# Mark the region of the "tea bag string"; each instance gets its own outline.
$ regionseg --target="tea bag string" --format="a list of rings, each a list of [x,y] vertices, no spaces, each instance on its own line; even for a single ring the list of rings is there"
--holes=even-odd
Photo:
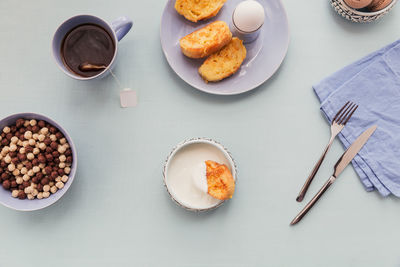
[[[110,68],[110,72],[112,76],[117,83],[120,88],[122,89],[123,88],[121,83],[119,79],[117,77]]]

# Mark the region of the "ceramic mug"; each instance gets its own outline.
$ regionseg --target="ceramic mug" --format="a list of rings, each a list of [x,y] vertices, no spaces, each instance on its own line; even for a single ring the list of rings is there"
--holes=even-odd
[[[52,46],[53,56],[57,64],[64,73],[73,78],[79,80],[90,80],[105,77],[110,71],[113,67],[115,63],[118,50],[118,42],[128,33],[132,26],[132,21],[128,18],[124,16],[119,17],[110,24],[98,17],[91,15],[78,15],[68,19],[59,26],[55,33],[53,37]],[[101,72],[93,76],[87,77],[83,77],[73,72],[68,68],[64,65],[61,53],[61,47],[64,37],[74,28],[83,24],[94,24],[99,26],[103,28],[109,32],[113,36],[111,36],[115,45],[114,55],[109,65]]]

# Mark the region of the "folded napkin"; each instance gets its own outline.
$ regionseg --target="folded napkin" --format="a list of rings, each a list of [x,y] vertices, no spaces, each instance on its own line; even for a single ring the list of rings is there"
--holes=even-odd
[[[355,169],[367,191],[377,189],[382,196],[394,195],[400,198],[400,40],[387,46],[342,69],[313,86],[313,88],[321,103],[321,109],[330,123],[337,112],[348,100],[358,104],[358,108],[339,135],[340,140],[346,148],[351,145],[360,134],[369,127],[376,124],[378,128],[352,162]]]

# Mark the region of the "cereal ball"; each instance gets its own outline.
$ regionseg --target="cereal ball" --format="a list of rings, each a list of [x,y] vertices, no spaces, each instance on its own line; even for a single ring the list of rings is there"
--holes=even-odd
[[[65,162],[60,162],[58,166],[59,166],[60,169],[64,169],[66,166]]]
[[[39,134],[35,133],[32,135],[32,137],[35,141],[39,139],[38,138]]]
[[[61,138],[59,141],[61,145],[62,145],[66,144],[67,140],[66,142],[66,138]]]
[[[46,192],[50,191],[50,185],[47,184],[43,186],[43,192]]]
[[[64,187],[64,183],[60,181],[58,182],[57,182],[55,186],[59,189],[62,189]]]
[[[15,144],[11,144],[9,148],[9,150],[13,152],[17,150],[17,146]]]
[[[22,175],[25,175],[27,172],[28,171],[26,167],[22,167],[20,171]]]
[[[34,166],[32,169],[34,173],[38,173],[40,170],[41,169],[37,166]]]
[[[18,184],[22,184],[23,182],[23,178],[21,177],[17,177],[16,180],[17,185]]]
[[[30,124],[31,126],[35,126],[37,123],[37,121],[33,119],[31,121],[30,119]]]
[[[53,134],[50,135],[50,140],[55,142],[56,140],[57,142],[57,139],[55,135]]]
[[[38,195],[38,193],[39,193],[37,189],[34,189],[32,193],[32,194],[34,197]]]
[[[11,129],[7,126],[3,128],[3,133],[8,134],[6,133],[10,133]]]
[[[46,191],[48,192],[43,192],[42,196],[43,194],[43,198],[48,198],[50,196],[50,192]]]
[[[15,165],[12,163],[11,162],[8,166],[8,170],[11,172],[15,170]]]
[[[19,153],[17,156],[20,161],[22,162],[26,160],[27,158],[28,157],[24,154]]]
[[[29,160],[33,160],[35,156],[34,155],[33,153],[28,153],[27,156],[28,161]]]
[[[16,144],[17,143],[19,139],[15,136],[14,135],[11,139],[11,143],[14,144]]]
[[[50,192],[53,194],[57,192],[58,188],[56,186],[52,186],[50,189]]]
[[[28,170],[27,174],[32,177],[34,175],[34,171],[31,169],[29,170]]]
[[[39,143],[39,149],[41,150],[45,150],[46,148],[46,144],[42,142],[43,143]]]
[[[18,176],[20,173],[19,169],[15,169],[12,173],[14,176]]]
[[[31,194],[33,192],[33,188],[29,186],[25,188],[24,191],[26,194]]]
[[[18,198],[21,199],[25,199],[26,197],[26,193],[25,195],[24,190],[23,192],[22,190],[18,192]]]
[[[67,151],[66,150],[65,146],[58,146],[58,147],[57,151],[61,154],[63,154]]]
[[[48,133],[48,128],[47,127],[43,127],[40,131],[40,134],[45,135],[49,134]]]
[[[26,131],[24,134],[24,138],[27,140],[31,139],[32,137],[32,132],[30,131]]]
[[[38,134],[38,139],[41,143],[42,142],[45,140],[45,135],[44,134],[40,134],[39,136]]]
[[[30,146],[35,146],[36,142],[34,139],[30,139],[29,138],[28,143]]]
[[[8,164],[11,163],[11,158],[9,155],[5,156],[4,161],[4,162]]]
[[[41,128],[45,127],[45,122],[42,120],[38,121],[38,124],[37,125]]]
[[[12,197],[17,198],[15,197],[19,197],[18,196],[19,191],[17,190],[13,190],[12,193]]]
[[[34,199],[34,196],[31,194],[27,194],[27,198],[30,200]]]
[[[63,155],[59,156],[60,163],[61,162],[65,162],[66,160],[66,156],[64,155]]]
[[[61,180],[64,184],[65,183],[68,181],[69,177],[67,175],[63,175],[61,178]]]
[[[6,181],[3,181],[2,185],[4,189],[8,190],[11,186],[11,182],[8,180],[4,180]]]
[[[46,178],[41,179],[41,183],[44,187],[45,186],[50,182],[49,178],[46,177]]]
[[[36,147],[34,148],[33,149],[33,154],[36,155],[40,153],[40,149]]]
[[[43,192],[39,192],[36,197],[38,198],[36,199],[42,199],[43,197]]]

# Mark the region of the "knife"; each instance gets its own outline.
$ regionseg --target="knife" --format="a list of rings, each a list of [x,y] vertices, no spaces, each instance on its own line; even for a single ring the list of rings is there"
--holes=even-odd
[[[289,225],[293,225],[299,222],[315,204],[323,194],[332,184],[345,168],[349,164],[364,145],[372,134],[373,134],[377,127],[378,126],[374,125],[362,133],[354,142],[343,154],[337,162],[334,167],[334,173],[327,181],[317,193],[304,208],[292,221]]]

